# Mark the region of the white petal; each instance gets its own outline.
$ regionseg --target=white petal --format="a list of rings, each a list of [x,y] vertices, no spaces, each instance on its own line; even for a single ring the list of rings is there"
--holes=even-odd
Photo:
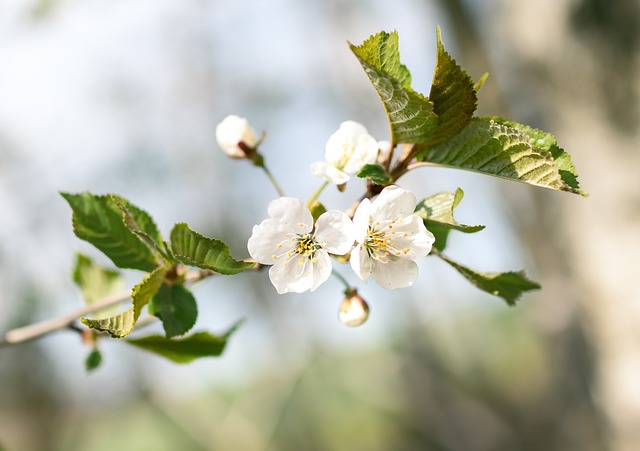
[[[331,183],[338,185],[345,183],[349,180],[350,176],[343,171],[337,168],[332,164],[324,162],[318,162],[311,164],[310,169],[313,175],[318,177]]]
[[[324,249],[333,254],[339,255],[343,255],[350,251],[353,246],[354,240],[354,230],[353,223],[344,212],[336,210],[332,210],[322,214],[318,219],[316,223],[316,227],[315,238],[317,243],[321,244]]]
[[[383,189],[379,195],[372,203],[372,216],[377,220],[398,220],[410,215],[415,211],[417,200],[414,194],[395,185],[391,185]]]
[[[358,246],[353,249],[350,259],[350,264],[353,270],[360,279],[367,283],[371,272],[372,260],[362,246]]]
[[[293,254],[291,258],[285,259],[280,259],[269,269],[269,278],[279,294],[290,292],[301,293],[310,289],[313,284],[313,276],[312,269],[313,265],[309,259],[299,254]]]
[[[425,256],[430,252],[435,239],[432,233],[427,230],[422,219],[414,214],[394,223],[392,231],[397,232],[390,237],[394,248],[401,252],[400,258],[416,260]]]
[[[336,164],[345,159],[345,154],[345,151],[349,152],[357,146],[359,138],[364,135],[368,135],[367,129],[363,125],[353,121],[344,121],[340,126],[338,130],[331,135],[325,147],[325,158],[328,162]],[[347,154],[346,158],[350,158]]]
[[[313,227],[313,219],[311,214],[304,202],[298,199],[289,197],[281,197],[270,202],[268,208],[268,213],[273,219],[281,222],[289,226],[294,233],[301,234],[310,233]]]
[[[291,247],[289,227],[279,222],[272,219],[266,219],[259,224],[253,227],[252,234],[247,243],[248,250],[252,258],[256,261],[262,264],[273,265],[278,258],[274,258],[288,251]]]
[[[410,260],[398,259],[385,264],[378,261],[373,261],[372,272],[373,276],[378,284],[384,288],[391,289],[402,288],[410,286],[417,280],[418,274],[418,267],[416,263]]]
[[[352,154],[342,169],[347,173],[354,174],[360,171],[365,164],[372,164],[376,162],[378,147],[377,141],[369,134],[359,136],[355,147]]]
[[[363,199],[359,205],[356,210],[353,218],[354,230],[354,236],[355,240],[359,243],[364,243],[368,233],[369,221],[371,214],[371,201],[368,199]]]
[[[317,287],[328,279],[331,273],[331,260],[329,256],[326,252],[321,250],[316,253],[313,260],[299,254],[295,254],[287,260],[280,260],[270,269],[269,274],[270,279],[279,294],[290,292],[301,293],[307,291],[314,291]]]
[[[313,282],[310,288],[310,291],[314,291],[317,287],[326,281],[331,275],[332,269],[331,259],[327,253],[323,251],[317,251],[315,255],[316,261],[312,266],[313,278]]]

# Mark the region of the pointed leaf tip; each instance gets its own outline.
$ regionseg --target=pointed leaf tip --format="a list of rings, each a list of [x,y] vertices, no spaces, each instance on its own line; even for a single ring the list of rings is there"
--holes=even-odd
[[[109,333],[112,338],[123,338],[130,334],[135,324],[134,311],[132,307],[124,312],[107,318],[96,319],[86,318],[81,318],[81,322],[88,327],[100,331]]]
[[[578,180],[578,175],[569,155],[566,151],[559,146],[555,137],[550,133],[523,124],[497,117],[482,118],[487,121],[492,121],[519,131],[528,137],[530,145],[541,152],[547,152],[556,163],[558,172],[564,185],[559,189],[577,194],[585,197],[589,196],[581,190]]]
[[[542,187],[581,194],[576,178],[573,182],[571,177],[577,177],[573,171],[567,154],[559,148],[560,152],[556,158],[553,154],[553,147],[548,149],[535,143],[525,128],[507,125],[492,118],[480,119],[473,119],[461,132],[444,142],[421,152],[418,158],[432,165],[463,169]]]
[[[440,27],[437,27],[437,59],[429,99],[433,102],[434,110],[438,117],[438,125],[436,131],[429,141],[430,146],[440,143],[457,134],[469,123],[477,106],[477,96],[472,79],[467,72],[463,70],[446,50],[442,41]]]
[[[124,224],[122,212],[111,195],[94,195],[88,192],[73,194],[61,192],[62,197],[68,202],[73,211],[72,220],[74,232],[77,237],[90,243],[103,252],[117,267],[147,271],[153,271],[158,264],[156,255]]]
[[[432,232],[436,239],[434,245],[435,249],[441,251],[445,249],[450,230],[457,230],[464,233],[474,233],[482,230],[486,227],[482,225],[464,225],[459,223],[454,217],[454,210],[459,204],[464,196],[462,189],[457,188],[455,193],[447,192],[437,193],[419,202],[416,208],[415,214],[422,218],[428,230]]]
[[[433,104],[425,97],[411,88],[411,76],[409,70],[400,61],[397,32],[390,33],[381,32],[372,36],[359,46],[350,44],[350,48],[360,63],[383,103],[391,128],[392,140],[396,143],[427,143],[436,129],[438,120],[436,115],[433,111]]]
[[[224,275],[233,275],[254,267],[256,263],[235,260],[231,255],[230,251],[227,245],[221,241],[211,238],[206,237],[190,229],[186,223],[180,223],[175,225],[170,235],[172,252],[175,258],[182,263],[204,269],[212,270]]]
[[[154,335],[136,339],[129,339],[125,341],[132,345],[147,351],[152,352],[169,359],[176,363],[188,363],[196,359],[206,357],[216,357],[222,354],[226,346],[229,337],[235,331],[239,324],[238,323],[225,333],[219,336],[213,335],[207,332],[198,332],[186,337],[178,339],[171,339],[158,335]]]
[[[481,290],[493,295],[501,298],[510,306],[514,306],[524,292],[542,288],[539,284],[528,279],[522,271],[517,272],[489,273],[481,272],[472,270],[452,260],[438,252],[437,255],[460,273],[464,277],[475,286]]]

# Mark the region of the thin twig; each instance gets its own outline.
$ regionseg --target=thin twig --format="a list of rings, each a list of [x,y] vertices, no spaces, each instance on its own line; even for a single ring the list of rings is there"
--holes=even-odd
[[[75,311],[65,315],[22,327],[16,328],[6,332],[0,342],[0,348],[7,347],[11,345],[30,341],[44,336],[56,331],[70,327],[76,320],[86,315],[118,304],[131,298],[132,291],[130,290],[113,294]],[[203,270],[188,273],[184,279],[188,282],[195,282],[215,274],[213,271]]]

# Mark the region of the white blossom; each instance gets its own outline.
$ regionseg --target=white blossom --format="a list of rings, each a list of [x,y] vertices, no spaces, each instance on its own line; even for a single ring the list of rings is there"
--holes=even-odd
[[[265,265],[273,265],[269,271],[269,277],[278,293],[313,291],[330,277],[332,268],[329,254],[343,255],[350,251],[354,242],[353,223],[345,213],[335,210],[325,212],[318,218],[314,227],[312,215],[301,200],[288,197],[282,197],[270,202],[268,209],[270,218],[253,227],[252,235],[248,242],[248,249],[251,256],[255,261]]]
[[[417,198],[410,192],[394,185],[385,188],[373,202],[365,198],[357,208],[353,219],[357,244],[350,257],[350,262],[354,271],[366,283],[370,275],[384,288],[392,289],[411,286],[418,277],[418,267],[415,261],[427,255],[430,251],[435,239],[432,233],[427,230],[421,218],[414,214]]]
[[[332,134],[325,146],[325,162],[317,162],[312,164],[310,168],[314,175],[337,185],[345,184],[352,174],[358,173],[365,164],[372,164],[376,162],[378,151],[378,144],[363,125],[353,121],[344,121],[336,132]]]
[[[246,153],[240,146],[241,142],[248,147],[252,148],[256,146],[258,140],[255,132],[246,119],[235,115],[229,115],[216,126],[216,139],[218,144],[229,157],[236,158],[246,158]]]

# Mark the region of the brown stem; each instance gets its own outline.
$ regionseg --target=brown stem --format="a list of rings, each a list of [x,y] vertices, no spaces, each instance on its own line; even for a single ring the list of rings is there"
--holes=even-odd
[[[95,303],[89,305],[65,315],[22,327],[13,329],[6,332],[0,341],[0,348],[7,347],[11,345],[30,341],[44,336],[56,331],[72,327],[76,320],[86,315],[123,302],[131,298],[131,291],[129,290],[113,294],[102,299]],[[189,272],[186,276],[185,281],[190,282],[195,282],[216,274],[214,271],[204,270]]]

